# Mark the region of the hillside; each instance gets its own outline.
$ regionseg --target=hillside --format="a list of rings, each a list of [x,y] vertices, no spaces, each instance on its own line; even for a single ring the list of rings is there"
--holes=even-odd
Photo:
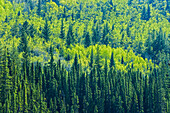
[[[32,113],[36,113],[40,112],[45,113],[118,113],[168,113],[170,104],[169,97],[169,91],[170,81],[169,74],[170,70],[169,66],[170,60],[170,4],[169,0],[18,0],[1,0],[0,3],[0,113],[21,112]]]

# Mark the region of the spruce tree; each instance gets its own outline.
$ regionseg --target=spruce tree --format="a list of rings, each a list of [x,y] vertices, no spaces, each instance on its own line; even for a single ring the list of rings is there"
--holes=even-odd
[[[89,32],[87,32],[85,38],[85,46],[86,48],[90,46],[91,42]]]
[[[60,36],[58,36],[62,39],[65,39],[64,27],[63,22],[63,17],[61,20],[61,27]]]
[[[68,49],[72,43],[73,45],[74,43],[74,38],[72,25],[70,23],[69,28],[69,29],[67,33],[66,42]]]
[[[128,0],[128,5],[130,6],[131,5],[133,0]]]
[[[93,53],[93,47],[91,50],[91,57],[89,65],[91,69],[93,66],[93,56],[94,58]]]
[[[113,50],[112,52],[110,62],[110,68],[115,67],[115,64]]]
[[[40,17],[41,13],[41,0],[38,0],[38,4],[37,15],[39,15]]]
[[[148,6],[146,16],[146,20],[148,21],[149,20],[151,16],[150,15],[151,11],[150,13],[150,7],[148,3]]]
[[[51,33],[50,28],[48,24],[48,21],[46,17],[45,22],[44,28],[42,32],[42,36],[46,41],[47,43],[50,39]]]
[[[141,17],[142,20],[145,20],[146,18],[146,10],[144,5],[143,7]]]

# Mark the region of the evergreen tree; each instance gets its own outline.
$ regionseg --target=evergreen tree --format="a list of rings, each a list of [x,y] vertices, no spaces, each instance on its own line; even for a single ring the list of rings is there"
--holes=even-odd
[[[92,68],[93,66],[93,56],[94,58],[93,53],[93,47],[91,50],[91,57],[89,66]]]
[[[33,38],[36,32],[36,28],[35,30],[34,25],[33,23],[29,28],[29,35]]]
[[[90,46],[91,43],[90,38],[89,32],[87,32],[85,38],[85,46],[86,48]]]
[[[130,6],[131,5],[133,0],[128,0],[128,5]]]
[[[150,7],[148,3],[148,7],[146,15],[146,20],[148,21],[149,20],[151,16],[150,15],[151,11],[150,13]]]
[[[69,31],[68,29],[66,41],[67,47],[70,47],[71,44],[74,44],[74,38],[72,25],[70,23],[69,27]]]
[[[115,67],[114,55],[112,51],[110,62],[110,68]]]
[[[121,64],[124,64],[124,60],[122,55],[121,62]]]
[[[166,10],[168,10],[170,14],[170,5],[170,4],[168,0],[166,0]]]
[[[40,17],[41,13],[41,0],[38,0],[38,4],[37,15],[39,15]]]
[[[61,27],[60,36],[58,36],[62,39],[65,39],[64,28],[63,21],[63,17],[61,20]]]
[[[127,25],[126,32],[128,37],[132,36],[131,35],[129,27],[129,25]]]
[[[59,6],[60,4],[60,2],[59,4],[60,0],[51,0],[54,2]]]
[[[0,85],[1,92],[0,93],[1,95],[0,100],[2,107],[2,111],[5,112],[6,110],[5,105],[7,108],[7,103],[5,103],[9,100],[7,100],[8,98],[7,96],[9,92],[11,83],[10,82],[9,74],[9,70],[7,66],[8,66],[7,63],[8,65],[7,54],[7,50],[6,46],[5,46],[2,51],[3,54],[0,54],[3,56],[1,56],[2,58],[0,62],[0,67],[2,67],[1,73],[0,74],[1,74],[0,79],[1,82]]]
[[[144,5],[143,7],[141,17],[142,20],[145,20],[146,18],[146,10]]]
[[[47,18],[46,17],[44,28],[42,32],[42,36],[46,41],[46,42],[50,40],[51,32],[49,27]]]

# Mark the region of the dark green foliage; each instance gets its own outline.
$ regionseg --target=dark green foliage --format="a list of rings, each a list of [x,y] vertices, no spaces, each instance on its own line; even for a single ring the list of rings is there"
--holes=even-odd
[[[151,15],[150,16],[151,11],[150,13],[150,7],[148,3],[147,10],[146,9],[145,4],[143,7],[141,17],[142,20],[147,20],[148,21],[150,19]]]
[[[93,26],[92,31],[93,31],[93,35],[92,38],[93,44],[95,44],[99,42],[100,40],[100,36],[101,38],[100,33],[100,28],[99,30],[100,26],[99,28],[99,23],[97,23],[96,28]]]
[[[40,17],[41,13],[41,0],[38,0],[38,4],[37,15],[39,15]]]
[[[128,37],[132,36],[131,35],[130,29],[128,24],[127,26],[126,31]]]
[[[151,16],[150,15],[151,11],[150,13],[150,7],[148,3],[148,6],[146,16],[147,20],[146,18],[147,22],[149,20]]]
[[[21,42],[19,49],[20,52],[24,52],[24,56],[25,58],[28,57],[28,42],[27,38],[28,34],[28,23],[26,20],[23,24],[22,28],[21,29],[21,39],[20,44]]]
[[[33,23],[29,28],[29,35],[33,38],[36,32],[36,28],[35,30]]]
[[[33,10],[33,4],[32,0],[29,0],[30,11],[31,10]]]
[[[42,36],[46,41],[46,42],[50,40],[50,38],[51,32],[49,27],[48,20],[46,18],[44,27],[42,31]]]
[[[145,20],[146,18],[146,9],[144,5],[143,7],[141,17],[142,20]]]
[[[122,55],[121,62],[121,64],[124,64],[124,60]]]
[[[93,59],[94,61],[93,56],[94,58],[93,53],[93,48],[92,48],[91,52],[91,56],[90,59],[91,57],[89,66],[92,68],[93,66]]]
[[[63,17],[61,20],[61,26],[60,37],[61,39],[65,39],[64,27],[63,22]]]
[[[128,5],[130,6],[131,5],[133,0],[128,0]]]
[[[102,38],[101,43],[107,45],[108,43],[108,37],[106,36],[109,32],[108,23],[106,23],[103,30],[103,34]]]
[[[58,5],[60,5],[59,1],[61,0],[51,0],[54,2]]]
[[[166,0],[166,10],[168,10],[170,14],[170,5],[170,4],[168,0]]]
[[[90,46],[91,42],[89,32],[87,32],[85,36],[85,46],[86,48]]]
[[[168,21],[169,1],[159,0],[133,0],[115,1],[113,0],[88,2],[84,1],[79,1],[68,4],[60,0],[39,0],[37,1],[33,0],[17,1],[24,4],[19,5],[12,0],[10,6],[7,1],[2,0],[0,10],[5,11],[1,16],[0,41],[0,113],[52,113],[168,113],[169,107],[169,67],[169,55],[170,51],[169,42],[169,25]],[[130,56],[134,51],[137,56]],[[47,42],[37,42],[43,40]],[[37,52],[38,56],[33,55]],[[104,50],[107,45],[108,49]],[[112,44],[112,48],[108,46]],[[143,60],[142,57],[147,59]],[[141,62],[145,62],[145,65]],[[121,4],[118,3],[125,2]],[[84,27],[84,32],[82,27]],[[119,49],[114,49],[114,47]]]
[[[67,47],[70,47],[70,44],[74,43],[75,39],[74,41],[73,29],[71,23],[69,26],[69,29],[67,33],[66,41]]]
[[[110,68],[115,67],[114,54],[112,51],[110,62]]]
[[[167,90],[167,82],[163,82],[166,78],[166,74],[163,69],[162,65],[160,69],[153,68],[148,74],[144,75],[139,71],[133,71],[133,67],[127,67],[127,72],[123,72],[116,70],[116,67],[112,71],[111,67],[115,67],[113,51],[112,53],[110,62],[110,69],[108,66],[106,57],[105,62],[104,69],[101,68],[100,59],[100,51],[98,47],[97,52],[97,56],[95,59],[95,65],[93,65],[93,48],[91,51],[91,64],[90,62],[91,71],[90,75],[82,70],[81,64],[79,63],[77,54],[75,54],[74,62],[70,72],[66,72],[66,70],[61,64],[60,60],[56,63],[54,62],[53,51],[53,47],[51,44],[50,49],[50,59],[49,63],[43,66],[38,62],[34,67],[34,64],[28,65],[23,67],[21,65],[10,72],[10,65],[13,61],[15,57],[9,56],[7,58],[7,48],[2,49],[3,55],[0,60],[0,69],[4,70],[0,71],[2,75],[0,79],[1,94],[0,103],[1,111],[5,112],[7,111],[11,111],[10,107],[13,106],[11,110],[16,111],[28,112],[30,109],[35,112],[39,111],[43,112],[47,111],[54,112],[108,112],[114,111],[123,113],[128,112],[132,113],[143,112],[148,113],[146,112],[152,113],[164,111],[167,112],[166,106],[168,97],[166,92]],[[14,83],[11,83],[10,77],[16,77],[15,73],[12,71],[16,71],[18,73],[24,73],[18,76]],[[28,72],[27,68],[30,68],[29,72],[32,77],[30,79],[27,73]],[[9,93],[12,91],[18,92],[18,95]],[[124,60],[122,56],[121,60],[121,64],[124,64]],[[40,104],[34,104],[35,101]],[[21,104],[17,104],[17,102],[21,102]],[[25,66],[25,59],[23,63]],[[22,105],[22,109],[17,109],[21,107]],[[26,64],[29,64],[28,60]]]

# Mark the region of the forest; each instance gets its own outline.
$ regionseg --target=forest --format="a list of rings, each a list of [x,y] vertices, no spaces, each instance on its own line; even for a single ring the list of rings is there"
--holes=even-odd
[[[170,0],[0,0],[0,113],[169,113],[170,111]]]

